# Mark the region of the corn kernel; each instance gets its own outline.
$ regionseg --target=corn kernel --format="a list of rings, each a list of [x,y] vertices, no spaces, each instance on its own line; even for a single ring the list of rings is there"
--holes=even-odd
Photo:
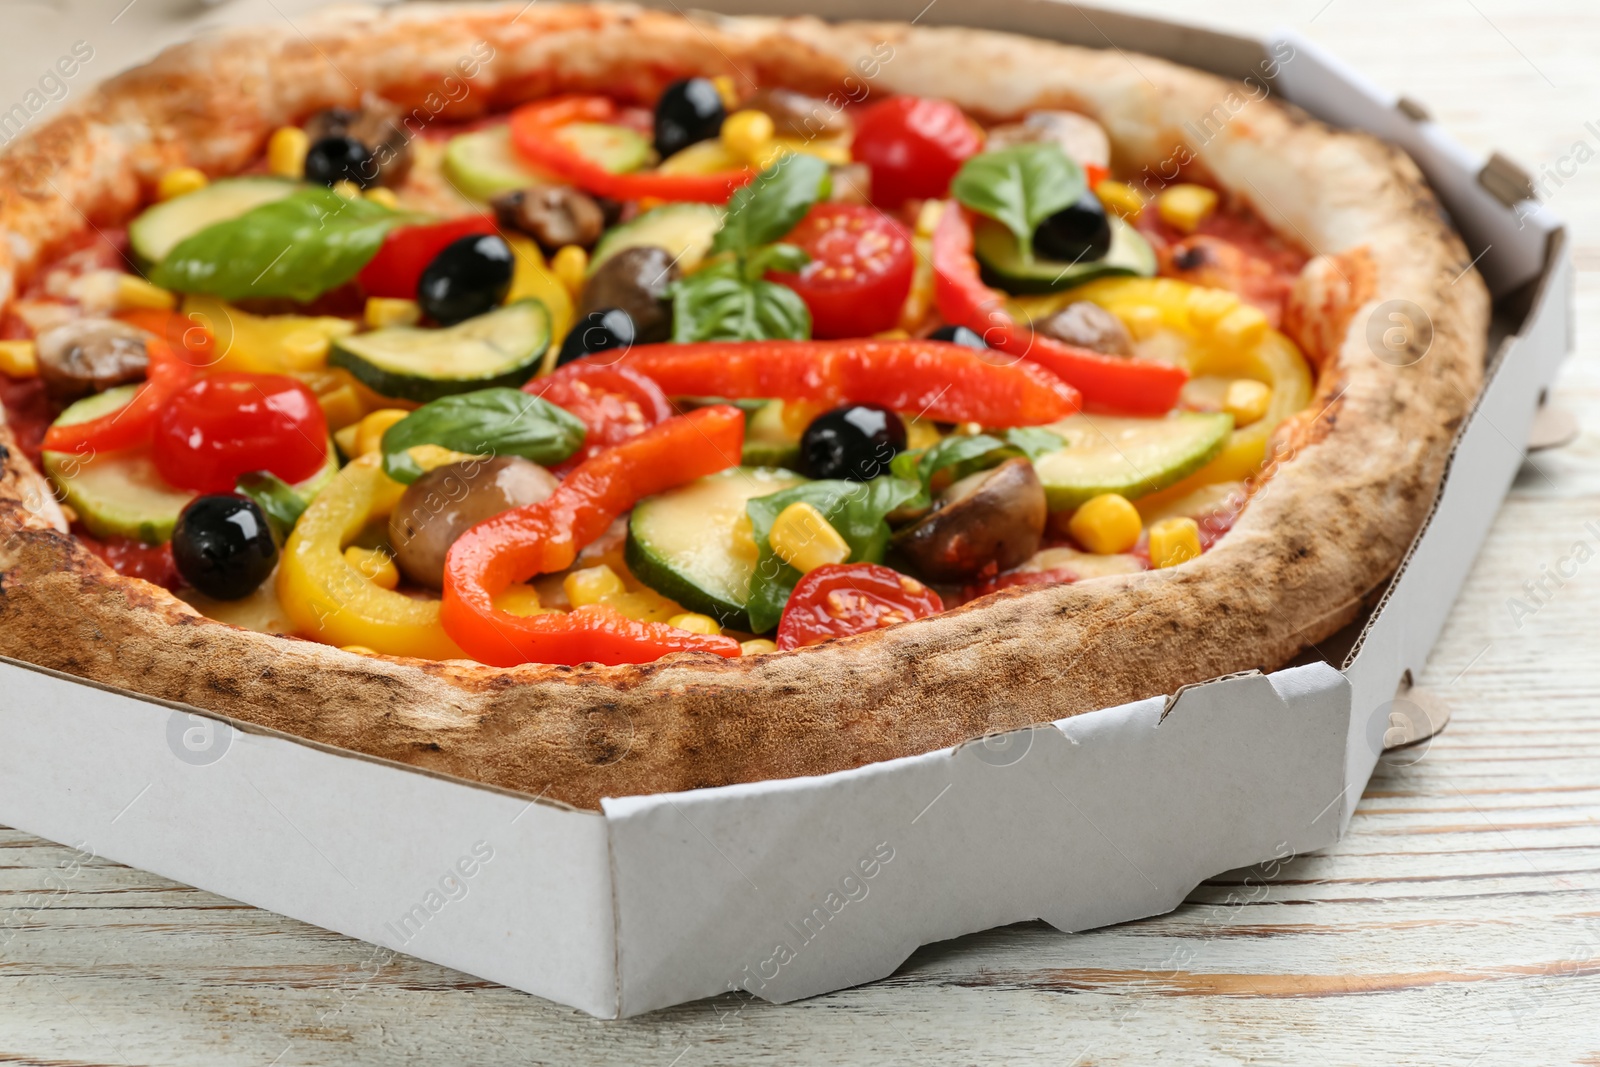
[[[0,342],[0,372],[12,378],[24,378],[37,376],[38,371],[36,342],[30,340],[8,340]]]
[[[764,112],[752,108],[735,112],[727,117],[723,123],[720,136],[722,143],[731,155],[753,162],[759,152],[772,142],[776,131],[772,118]]]
[[[398,210],[400,205],[398,198],[394,191],[388,188],[379,186],[365,191],[364,196],[368,200],[391,210]]]
[[[1198,525],[1194,519],[1186,517],[1177,517],[1160,520],[1150,527],[1149,546],[1151,565],[1156,568],[1172,567],[1197,557],[1201,552]]]
[[[769,541],[775,554],[784,562],[805,574],[825,565],[844,563],[851,555],[851,547],[815,506],[798,500],[784,509],[774,520],[769,536]]]
[[[906,449],[911,450],[921,450],[933,447],[941,440],[942,436],[933,421],[921,418],[913,418],[906,423],[907,435]]]
[[[931,199],[923,202],[917,216],[915,227],[916,236],[931,237],[936,229],[947,205],[945,200]]]
[[[777,651],[776,643],[770,640],[758,638],[740,642],[741,656],[750,656],[769,653]]]
[[[318,401],[323,410],[326,423],[332,431],[342,430],[359,422],[365,413],[359,395],[353,386],[346,384],[318,396]]]
[[[162,201],[170,200],[199,190],[207,186],[209,180],[203,172],[193,167],[178,167],[170,169],[161,175],[157,188],[157,198]]]
[[[845,166],[851,164],[852,158],[848,147],[836,143],[787,137],[774,137],[771,143],[784,151],[814,156],[833,166]]]
[[[398,586],[400,577],[399,572],[390,553],[381,548],[367,549],[351,546],[344,550],[344,557],[347,563],[372,582],[382,588],[392,590]]]
[[[1178,184],[1163,190],[1157,198],[1157,206],[1161,219],[1174,228],[1186,233],[1192,232],[1204,221],[1214,213],[1218,205],[1218,193],[1206,187],[1192,184]]]
[[[361,187],[356,182],[348,180],[340,180],[332,186],[333,191],[345,200],[354,200],[360,198],[362,193]]]
[[[1137,221],[1144,207],[1144,200],[1137,190],[1129,184],[1108,178],[1100,181],[1094,187],[1094,191],[1104,208],[1131,222]]]
[[[717,622],[709,616],[700,613],[686,612],[672,617],[668,621],[668,625],[691,632],[704,635],[716,635],[721,633],[721,628]]]
[[[374,656],[378,655],[377,651],[367,646],[359,645],[350,645],[346,646],[340,646],[342,651],[360,655],[365,655]]]
[[[588,253],[579,245],[566,245],[557,250],[550,260],[550,269],[562,284],[575,299],[580,296],[588,266]]]
[[[508,587],[493,598],[494,607],[509,614],[524,617],[547,613],[557,610],[543,607],[536,590],[531,585],[519,583]]]
[[[421,320],[421,309],[416,301],[402,298],[368,297],[364,310],[364,322],[370,329],[378,329],[398,325],[414,325]]]
[[[360,429],[359,421],[333,432],[333,437],[340,452],[347,458],[355,458],[361,454],[357,452],[357,446]]]
[[[363,417],[358,424],[358,432],[355,439],[356,451],[353,456],[361,456],[378,451],[381,447],[382,437],[387,430],[411,413],[403,409],[387,408],[374,411]]]
[[[1253,305],[1241,304],[1231,310],[1216,323],[1215,332],[1218,341],[1224,345],[1236,348],[1253,348],[1265,338],[1270,325],[1263,311]]]
[[[1224,394],[1223,410],[1233,416],[1235,428],[1249,425],[1258,421],[1266,415],[1272,398],[1272,388],[1264,383],[1249,379],[1238,379],[1229,383]]]
[[[753,563],[759,559],[759,549],[754,538],[753,529],[749,514],[745,513],[740,515],[735,522],[730,535],[730,547],[733,553]]]
[[[302,128],[286,126],[275,131],[268,142],[267,161],[269,171],[277,176],[295,179],[303,178],[305,158],[309,147],[309,136]]]
[[[712,77],[711,81],[723,103],[726,110],[730,112],[734,111],[739,105],[739,99],[735,80],[729,75],[721,75]]]
[[[1239,306],[1240,302],[1237,296],[1228,290],[1204,287],[1195,287],[1189,291],[1184,301],[1191,324],[1199,328],[1211,328]]]
[[[609,566],[602,564],[597,566],[581,569],[568,574],[563,582],[563,587],[571,604],[576,608],[600,603],[605,597],[626,592],[623,581]]]
[[[1098,554],[1115,554],[1129,551],[1137,542],[1142,529],[1142,521],[1136,508],[1121,494],[1107,493],[1092,498],[1081,505],[1069,520],[1068,529],[1073,538],[1088,551]]]

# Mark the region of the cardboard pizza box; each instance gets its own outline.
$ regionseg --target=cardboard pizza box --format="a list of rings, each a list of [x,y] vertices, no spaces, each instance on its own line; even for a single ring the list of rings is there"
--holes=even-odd
[[[1287,669],[1219,678],[1160,697],[837,774],[612,800],[590,812],[360,756],[12,661],[0,665],[0,822],[372,943],[374,974],[394,953],[412,954],[605,1017],[625,1016],[737,989],[782,1002],[888,976],[918,945],[1033,918],[1071,932],[1170,911],[1205,877],[1322,848],[1338,839],[1381,753],[1442,729],[1449,709],[1409,683],[1418,675],[1524,455],[1523,442],[1559,443],[1567,431],[1540,403],[1571,343],[1572,274],[1561,224],[1532,200],[1528,177],[1503,158],[1478,159],[1450,140],[1419,106],[1378,89],[1309,42],[1288,32],[1254,39],[1044,0],[941,0],[921,21],[991,27],[1163,56],[1255,83],[1330,122],[1369,130],[1406,148],[1424,169],[1474,253],[1497,299],[1488,378],[1475,411],[1462,427],[1434,513],[1374,609],[1359,623]],[[826,17],[908,18],[916,12],[885,0],[813,0],[808,9]],[[789,2],[728,0],[725,13],[794,13]]]

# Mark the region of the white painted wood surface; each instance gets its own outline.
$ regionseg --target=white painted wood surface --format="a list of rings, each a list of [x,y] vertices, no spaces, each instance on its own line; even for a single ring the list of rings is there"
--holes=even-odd
[[[1570,550],[1600,513],[1600,242],[1600,161],[1575,162],[1600,148],[1600,69],[1600,11],[1588,0],[1407,0],[1211,0],[1202,16],[1225,28],[1294,24],[1379,82],[1416,98],[1470,147],[1503,150],[1544,177],[1544,193],[1577,231],[1579,353],[1565,371],[1555,399],[1577,413],[1584,433],[1570,448],[1536,457],[1523,470],[1422,681],[1444,691],[1456,708],[1453,725],[1415,763],[1380,768],[1344,841],[1325,854],[1293,860],[1270,877],[1244,871],[1210,881],[1173,915],[1074,936],[1029,923],[922,949],[889,980],[783,1007],[727,997],[612,1024],[402,957],[373,972],[369,946],[99,860],[75,866],[73,851],[0,828],[0,1064],[280,1064],[443,1062],[538,1064],[1050,1063],[1055,1064],[1241,1063],[1600,1065],[1600,644],[1595,634],[1600,559],[1590,560],[1537,612],[1516,622],[1507,601]],[[165,29],[132,6],[116,28],[108,22],[126,0],[41,3],[10,8],[37,29],[96,40],[100,56],[130,56]],[[1179,0],[1148,0],[1137,9],[1200,18]],[[27,69],[7,61],[6,86]]]

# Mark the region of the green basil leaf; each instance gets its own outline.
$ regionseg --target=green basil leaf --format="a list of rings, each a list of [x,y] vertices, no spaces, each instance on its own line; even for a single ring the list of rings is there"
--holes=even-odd
[[[746,278],[760,278],[768,271],[797,272],[811,261],[811,256],[798,246],[782,243],[763,247],[748,257],[747,266],[745,274]]]
[[[381,440],[386,473],[407,485],[423,472],[406,451],[413,446],[430,444],[473,455],[516,455],[547,466],[565,460],[583,444],[586,425],[575,416],[543,399],[511,388],[499,387],[449,396],[425,404],[388,429]]]
[[[714,237],[711,251],[743,254],[781,239],[795,227],[821,196],[829,175],[828,165],[815,156],[797,153],[786,153],[730,198],[723,224]]]
[[[282,199],[255,208],[238,217],[206,227],[177,244],[150,274],[153,283],[176,292],[210,294],[226,300],[272,297],[305,303],[353,279],[376,253],[391,227],[414,219],[365,198],[346,199],[327,187],[306,187]]]
[[[809,310],[795,291],[771,281],[745,279],[735,264],[727,263],[705,268],[672,286],[674,317],[673,340],[678,342],[763,340],[768,339],[807,339],[812,326]]]
[[[981,153],[968,159],[951,182],[951,193],[960,203],[1005,225],[1015,236],[1025,261],[1032,261],[1032,235],[1041,221],[1076,201],[1088,189],[1082,168],[1054,143],[1030,143]]]
[[[282,539],[290,532],[309,503],[296,489],[273,474],[264,470],[241,474],[236,482],[236,492],[256,502]]]
[[[811,482],[746,502],[759,552],[757,565],[751,581],[748,609],[755,632],[765,632],[777,627],[788,599],[802,574],[775,556],[769,541],[772,523],[786,507],[802,500],[817,508],[852,548],[848,562],[881,562],[889,542],[890,530],[885,516],[920,495],[919,483],[895,477],[882,477],[866,482],[828,480]]]
[[[1031,461],[1036,461],[1044,455],[1060,450],[1066,446],[1065,438],[1049,430],[1035,426],[1011,428],[1004,433],[1006,443],[1019,451]]]

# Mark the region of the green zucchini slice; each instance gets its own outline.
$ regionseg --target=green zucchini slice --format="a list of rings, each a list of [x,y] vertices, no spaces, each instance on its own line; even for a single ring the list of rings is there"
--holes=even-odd
[[[527,298],[446,328],[395,326],[335,339],[329,353],[329,364],[345,368],[380,395],[425,403],[449,395],[497,386],[520,386],[534,375],[550,342],[550,318],[543,303]]]
[[[1065,447],[1035,459],[1035,470],[1045,489],[1051,511],[1071,510],[1096,495],[1115,492],[1131,500],[1170,486],[1204,465],[1224,448],[1232,430],[1232,416],[1221,413],[1182,413],[1163,418],[1137,418],[1079,414],[1045,427],[1063,438]]]
[[[1014,235],[1004,225],[989,219],[981,219],[975,228],[974,249],[984,279],[988,284],[1012,293],[1049,293],[1073,288],[1102,277],[1115,275],[1154,276],[1157,268],[1156,256],[1148,241],[1134,228],[1119,218],[1113,217],[1110,221],[1112,229],[1112,243],[1105,256],[1097,260],[1068,263],[1035,256],[1024,261]]]

